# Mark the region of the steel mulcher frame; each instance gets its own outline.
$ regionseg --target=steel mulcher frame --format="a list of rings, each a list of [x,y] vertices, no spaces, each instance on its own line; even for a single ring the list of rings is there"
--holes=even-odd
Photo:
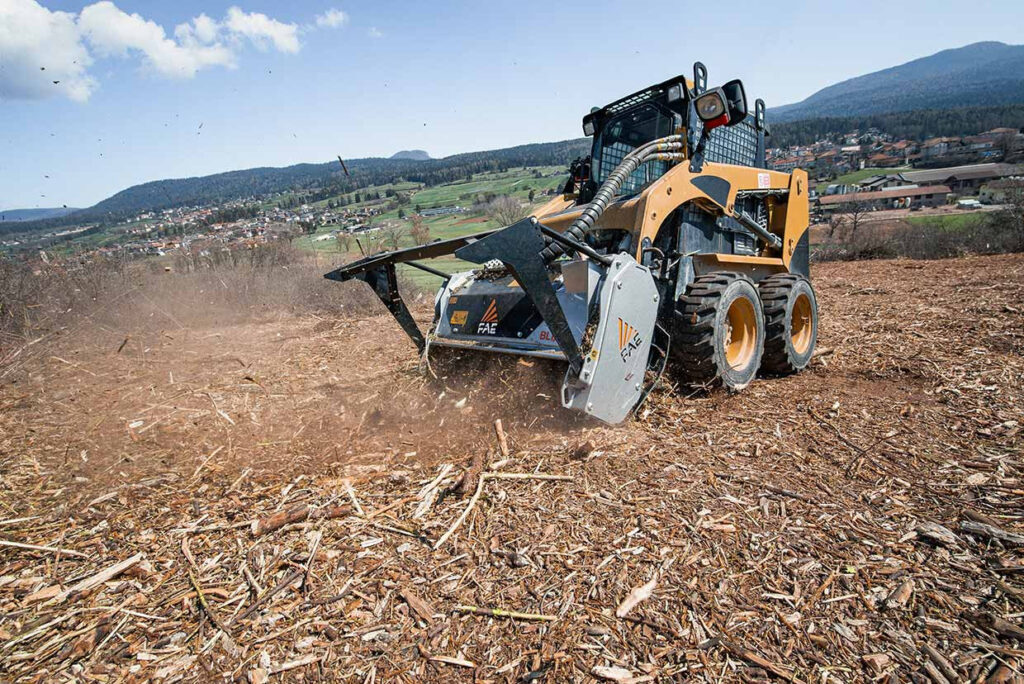
[[[510,270],[549,328],[572,371],[579,372],[583,364],[583,352],[573,336],[564,313],[556,298],[550,279],[548,266],[539,254],[549,243],[545,237],[571,250],[582,254],[607,267],[613,262],[610,256],[600,254],[587,245],[562,235],[531,216],[508,227],[367,257],[327,273],[324,278],[341,282],[357,279],[367,282],[421,352],[425,350],[427,339],[420,330],[399,292],[395,264],[404,263],[447,280],[451,275],[420,263],[418,261],[453,254],[460,259],[479,264],[498,259]]]

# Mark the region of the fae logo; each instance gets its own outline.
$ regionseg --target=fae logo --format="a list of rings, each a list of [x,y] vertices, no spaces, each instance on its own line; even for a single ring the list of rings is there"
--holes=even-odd
[[[627,362],[635,350],[641,346],[642,340],[637,330],[622,319],[618,318],[619,330],[619,335],[618,339],[620,355],[624,363]]]
[[[498,316],[496,304],[496,300],[492,299],[478,325],[477,334],[482,334],[495,335],[497,331]]]

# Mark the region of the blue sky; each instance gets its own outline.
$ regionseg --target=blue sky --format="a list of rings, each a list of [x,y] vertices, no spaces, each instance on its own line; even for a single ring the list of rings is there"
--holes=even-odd
[[[764,97],[769,106],[794,102],[833,82],[983,39],[1019,43],[1024,35],[1024,15],[1019,0],[974,3],[967,14],[963,2],[764,3],[622,2],[365,2],[303,1],[167,2],[115,0],[114,4],[55,0],[0,0],[0,208],[90,205],[130,185],[156,179],[202,175],[241,168],[388,155],[400,149],[421,148],[436,156],[581,136],[580,118],[590,108],[679,73],[688,73],[695,58],[708,65],[712,85],[736,77],[744,79],[750,97]],[[36,41],[17,20],[64,27],[62,33]],[[217,29],[216,37],[202,37],[201,14]],[[27,65],[61,59],[43,75]]]

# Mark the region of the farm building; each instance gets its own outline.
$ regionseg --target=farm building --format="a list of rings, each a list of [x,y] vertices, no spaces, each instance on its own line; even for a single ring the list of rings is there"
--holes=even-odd
[[[982,187],[979,194],[979,200],[985,204],[1001,204],[1006,202],[1008,197],[1014,193],[1024,193],[1024,177],[1014,177],[991,182]]]
[[[468,210],[460,206],[454,205],[456,206],[448,206],[423,209],[419,212],[422,217],[429,217],[453,214],[464,213]]]
[[[971,165],[903,172],[900,176],[908,183],[923,186],[930,186],[943,185],[956,192],[972,191],[991,181],[1021,173],[1021,168],[1010,164],[992,163]]]
[[[856,205],[871,210],[909,208],[913,206],[932,207],[945,204],[947,195],[951,192],[949,186],[939,185],[923,187],[914,186],[888,189],[880,191],[821,196],[816,200],[815,208],[825,212],[842,211],[850,205]]]

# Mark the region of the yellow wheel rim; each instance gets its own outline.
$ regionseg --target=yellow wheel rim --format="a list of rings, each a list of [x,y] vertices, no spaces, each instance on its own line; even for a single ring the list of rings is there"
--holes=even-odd
[[[726,360],[733,369],[743,369],[748,365],[755,354],[757,339],[757,327],[756,312],[753,302],[743,296],[732,302],[727,313],[727,328],[725,338],[725,352]]]
[[[797,297],[794,303],[790,328],[792,344],[795,352],[802,355],[806,353],[811,343],[813,328],[813,313],[811,301],[808,295],[801,293]]]

